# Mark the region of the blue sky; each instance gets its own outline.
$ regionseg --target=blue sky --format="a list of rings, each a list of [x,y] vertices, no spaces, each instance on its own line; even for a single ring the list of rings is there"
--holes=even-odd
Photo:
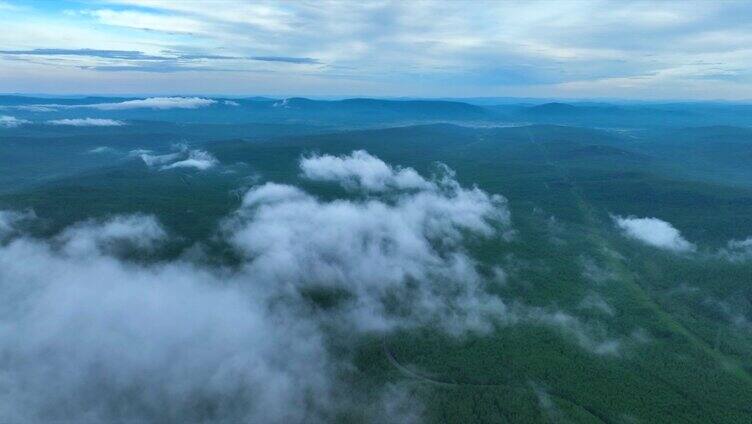
[[[684,99],[752,99],[752,2],[740,2],[506,1],[295,1],[281,2],[161,0],[35,1],[0,0],[0,92],[67,94],[219,94],[415,96],[434,97],[515,96],[581,98]]]

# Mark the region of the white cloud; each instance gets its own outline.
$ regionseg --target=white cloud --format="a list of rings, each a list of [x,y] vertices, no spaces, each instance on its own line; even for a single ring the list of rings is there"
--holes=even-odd
[[[159,155],[155,155],[152,151],[141,149],[134,150],[129,153],[129,156],[136,156],[142,159],[148,167],[159,167],[160,170],[166,170],[180,168],[194,168],[198,170],[207,170],[219,164],[218,160],[208,152],[196,149],[190,149],[185,145],[177,145],[174,147],[180,150],[176,152]]]
[[[61,243],[66,254],[81,256],[95,255],[99,252],[114,252],[123,248],[131,248],[141,250],[153,250],[166,236],[166,232],[153,216],[131,215],[127,216],[118,216],[102,221],[88,221],[68,227],[56,238],[57,242]]]
[[[137,29],[141,30],[160,31],[175,33],[184,33],[188,34],[197,33],[208,33],[211,29],[206,23],[199,20],[177,16],[173,16],[133,11],[118,11],[106,9],[86,11],[85,13],[95,18],[103,24]]]
[[[138,215],[88,221],[71,226],[47,242],[18,236],[0,245],[0,300],[0,367],[3,371],[0,388],[6,395],[0,399],[0,417],[7,421],[84,420],[111,421],[125,420],[182,421],[326,422],[327,413],[360,405],[347,405],[352,393],[337,377],[350,366],[346,356],[333,361],[324,341],[327,329],[370,331],[434,322],[453,334],[488,330],[495,319],[503,319],[507,311],[500,298],[486,292],[474,260],[461,247],[468,237],[498,237],[510,222],[503,198],[450,183],[431,190],[405,192],[388,201],[375,199],[322,201],[292,186],[269,183],[248,190],[238,211],[224,221],[222,233],[241,257],[241,265],[233,270],[217,269],[180,259],[148,264],[125,261],[132,250],[152,250],[165,240],[165,231],[153,217]],[[369,398],[369,407],[381,413],[377,420],[398,421],[413,418],[420,405],[406,409],[404,396],[390,388]],[[306,293],[316,289],[347,293],[331,307],[315,307]]]
[[[152,109],[158,110],[181,109],[193,109],[210,106],[218,102],[212,99],[199,97],[151,97],[149,98],[129,100],[120,102],[110,103],[75,104],[54,104],[28,105],[8,106],[16,109],[34,112],[49,112],[64,109],[86,108],[90,109],[109,110]],[[122,125],[126,123],[120,121],[105,119],[86,118],[82,119],[64,119],[48,121],[48,123],[56,125],[95,126]],[[0,125],[3,119],[0,118]],[[6,117],[13,119],[13,117]]]
[[[63,119],[51,120],[47,121],[48,124],[53,125],[74,126],[78,127],[93,126],[97,127],[104,126],[121,126],[126,124],[122,121],[110,119],[86,118],[77,118],[75,119]]]
[[[464,247],[474,238],[502,241],[511,221],[504,198],[473,188],[463,188],[447,170],[422,189],[394,190],[385,196],[324,201],[290,185],[268,183],[248,189],[238,210],[224,220],[218,235],[238,257],[238,265],[230,268],[214,267],[186,257],[144,263],[127,259],[133,251],[151,252],[170,239],[155,217],[140,215],[118,216],[75,224],[46,241],[20,235],[13,229],[0,245],[0,375],[0,420],[11,422],[55,421],[264,422],[329,422],[340,410],[363,410],[363,398],[377,414],[375,422],[404,422],[421,409],[394,385],[379,393],[360,393],[340,377],[352,371],[351,358],[339,348],[334,354],[326,340],[333,334],[348,333],[345,342],[373,332],[428,324],[454,335],[491,330],[494,325],[532,324],[555,328],[585,350],[602,355],[618,355],[626,340],[607,336],[605,330],[563,312],[507,303],[487,290],[475,259]],[[0,225],[14,229],[20,218],[12,213],[0,213]],[[310,294],[321,293],[331,300],[320,305]]]
[[[22,125],[30,123],[30,121],[6,115],[0,115],[0,127],[10,128],[14,128]]]
[[[50,421],[172,421],[193,422],[211,420],[279,423],[315,419],[315,412],[327,407],[331,380],[328,357],[318,329],[309,320],[294,318],[292,309],[276,314],[242,289],[241,280],[228,281],[183,261],[151,266],[135,265],[92,250],[86,255],[71,256],[43,242],[29,239],[19,239],[0,247],[0,265],[3,314],[0,323],[0,365],[2,369],[0,411],[3,422]],[[93,224],[73,235],[69,242],[78,245],[77,236],[87,239],[100,228]]]
[[[174,161],[178,160],[183,154],[183,152],[178,152],[160,155],[156,155],[152,154],[150,150],[141,149],[137,149],[130,152],[130,156],[137,156],[142,159],[147,166],[152,167],[165,164]]]
[[[152,97],[150,98],[131,100],[115,103],[100,103],[88,105],[80,105],[71,107],[85,107],[103,110],[121,110],[142,108],[157,109],[192,109],[209,106],[217,102],[211,99],[196,97]]]
[[[152,150],[148,149],[134,149],[129,152],[128,156],[133,157],[140,157],[141,155],[148,154],[152,154],[153,152]]]
[[[382,192],[391,189],[423,189],[432,188],[433,184],[427,181],[411,168],[393,168],[381,160],[364,151],[360,150],[352,152],[349,156],[338,157],[330,155],[314,155],[302,158],[299,164],[304,176],[309,179],[320,181],[333,181],[338,182],[347,189],[360,189],[366,191]]]
[[[136,50],[155,55],[184,45],[188,51],[219,52],[243,59],[235,61],[178,61],[162,68],[166,72],[191,70],[188,76],[139,73],[139,62],[131,60],[27,58],[21,65],[11,60],[2,61],[10,76],[2,90],[34,91],[90,92],[157,91],[166,93],[185,92],[272,92],[288,94],[355,94],[410,96],[486,96],[501,95],[651,97],[686,97],[688,92],[697,97],[718,96],[749,98],[752,88],[747,79],[750,60],[748,28],[740,17],[750,14],[750,6],[739,2],[629,2],[556,2],[552,7],[538,2],[476,2],[470,7],[464,2],[429,1],[415,2],[328,2],[322,5],[310,2],[252,3],[244,1],[198,2],[146,0],[108,0],[108,6],[86,4],[69,13],[53,16],[29,9],[0,18],[5,30],[0,36],[0,43],[10,49],[68,47]],[[265,57],[317,58],[316,64],[253,63],[251,55]],[[707,79],[699,84],[685,73],[688,67],[694,75],[737,76],[736,82]],[[95,70],[98,65],[135,70],[104,78]],[[234,70],[216,78],[215,70]],[[65,47],[58,34],[66,34]]]
[[[391,200],[342,200],[323,202],[293,186],[268,183],[250,190],[244,196],[241,209],[224,224],[230,242],[252,260],[248,273],[292,287],[319,287],[347,290],[353,296],[342,306],[348,323],[362,330],[385,329],[398,325],[435,322],[452,332],[461,332],[468,328],[485,331],[493,320],[504,316],[507,309],[500,299],[485,292],[473,258],[461,249],[467,237],[501,237],[511,224],[503,197],[488,194],[478,189],[464,189],[447,175],[443,184],[424,184],[428,189],[403,191]],[[387,300],[395,296],[410,303],[401,316],[390,313]]]
[[[648,245],[667,250],[678,252],[687,252],[695,250],[695,246],[683,238],[678,230],[669,223],[656,218],[648,218],[626,217],[614,216],[613,218],[615,223],[623,232],[626,236],[642,242]]]
[[[177,161],[167,165],[162,166],[162,170],[181,168],[194,168],[200,170],[206,170],[215,166],[219,163],[217,159],[208,152],[201,150],[188,150],[188,158]]]

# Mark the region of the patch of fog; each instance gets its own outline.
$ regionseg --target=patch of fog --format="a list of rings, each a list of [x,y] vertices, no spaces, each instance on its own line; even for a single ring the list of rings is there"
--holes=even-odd
[[[615,312],[612,306],[608,304],[602,296],[595,292],[589,292],[583,299],[580,303],[578,307],[581,309],[596,311],[604,314],[610,316],[614,316]]]
[[[605,329],[598,323],[589,324],[570,314],[560,310],[550,310],[545,308],[521,306],[517,309],[517,314],[523,322],[551,327],[561,332],[567,338],[584,349],[594,354],[608,356],[619,356],[623,351],[624,345],[627,339],[616,338],[610,337]]]
[[[19,231],[20,224],[36,219],[36,215],[33,210],[18,211],[4,210],[0,210],[0,241],[2,241],[6,238],[13,235]]]
[[[541,385],[531,382],[529,383],[537,399],[539,408],[548,422],[557,423],[562,423],[566,421],[562,413],[547,390]]]
[[[102,154],[117,153],[117,150],[113,148],[106,146],[100,146],[91,149],[87,151],[87,153],[94,154]]]
[[[566,244],[566,241],[564,240],[565,230],[564,225],[552,215],[546,221],[546,226],[548,230],[549,234],[549,241],[553,244],[559,246]]]
[[[718,256],[724,259],[734,262],[746,261],[752,259],[752,237],[742,240],[732,240],[727,243],[726,247],[719,250]]]
[[[613,281],[618,279],[617,273],[613,271],[602,265],[601,265],[592,258],[584,256],[580,256],[579,262],[582,270],[582,276],[586,279],[595,283],[600,284],[610,281]]]
[[[4,106],[4,108],[11,108],[24,111],[33,112],[53,112],[58,110],[58,105],[18,105],[16,106]],[[64,105],[59,105],[62,106]]]
[[[748,332],[752,331],[752,319],[749,318],[752,316],[752,306],[749,302],[728,300],[724,301],[709,297],[703,300],[703,304],[721,316],[734,327]]]

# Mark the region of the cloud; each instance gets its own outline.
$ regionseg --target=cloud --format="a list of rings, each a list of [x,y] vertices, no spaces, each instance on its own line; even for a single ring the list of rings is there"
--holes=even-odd
[[[138,149],[130,152],[129,156],[136,156],[140,158],[148,167],[153,167],[166,164],[172,162],[176,161],[183,156],[183,151],[172,153],[160,155],[155,155],[149,150],[142,149]]]
[[[76,224],[65,229],[61,234],[57,236],[56,241],[62,245],[64,254],[86,257],[103,252],[113,252],[125,249],[132,249],[146,251],[151,251],[155,249],[158,243],[166,238],[167,233],[153,216],[134,215],[118,216],[102,221],[91,220]]]
[[[355,198],[323,200],[291,185],[268,182],[246,190],[239,208],[221,221],[216,237],[238,261],[232,266],[213,266],[187,253],[177,258],[138,260],[138,252],[155,253],[170,241],[170,235],[152,215],[125,215],[89,220],[73,225],[45,240],[24,235],[17,212],[0,212],[0,224],[12,229],[0,243],[0,376],[0,420],[11,422],[59,421],[240,422],[331,422],[334,418],[367,411],[372,422],[416,422],[422,409],[402,386],[391,385],[366,392],[351,384],[353,358],[339,343],[359,343],[392,330],[426,325],[452,335],[491,331],[496,325],[524,324],[551,327],[583,348],[600,355],[617,355],[629,339],[608,337],[604,329],[561,311],[507,303],[487,289],[487,283],[467,246],[478,239],[502,243],[512,221],[504,197],[459,185],[451,171],[442,166],[423,188],[398,188]],[[155,159],[151,166],[163,166],[181,158]],[[354,154],[337,157],[346,162]]]
[[[10,128],[14,128],[22,125],[30,123],[30,121],[6,115],[0,115],[0,127]]]
[[[196,97],[152,97],[143,99],[131,100],[115,103],[100,103],[88,105],[79,105],[71,107],[85,107],[103,110],[122,110],[142,108],[157,109],[193,109],[212,105],[217,102],[211,99]]]
[[[278,62],[298,64],[319,64],[320,62],[316,59],[304,57],[296,57],[274,56],[256,56],[250,58],[253,60],[271,62]]]
[[[165,170],[179,168],[194,168],[200,170],[206,170],[217,165],[219,163],[217,159],[208,152],[201,150],[189,150],[187,159],[180,160],[164,166],[160,169]]]
[[[176,109],[193,109],[210,106],[218,102],[212,99],[197,97],[150,97],[150,98],[127,100],[120,102],[115,102],[84,104],[48,104],[8,106],[21,110],[25,110],[35,112],[49,112],[64,109],[87,108],[91,109],[108,110],[149,109],[161,110]],[[99,121],[107,121],[105,120],[96,120]]]
[[[180,150],[176,152],[160,155],[155,155],[149,150],[138,149],[130,152],[128,156],[136,156],[142,159],[145,164],[149,167],[159,167],[160,170],[166,170],[180,168],[194,168],[198,170],[206,170],[215,166],[220,163],[216,158],[206,151],[195,149],[190,149],[185,145],[177,145],[174,147]]]
[[[53,63],[57,62],[67,65],[75,61],[81,69],[111,72],[128,71],[169,73],[174,72],[197,71],[218,71],[223,69],[216,67],[215,61],[226,61],[231,60],[240,61],[252,58],[245,57],[197,53],[183,54],[179,52],[168,51],[164,54],[154,55],[146,54],[140,51],[132,50],[72,49],[44,48],[39,48],[30,50],[1,50],[0,54],[25,60],[32,63],[41,59],[47,63]]]
[[[132,251],[154,251],[170,238],[154,216],[128,215],[75,223],[47,241],[16,234],[0,244],[0,300],[4,312],[0,319],[0,378],[0,416],[5,421],[180,421],[327,422],[340,411],[363,410],[363,398],[375,415],[373,421],[414,421],[421,408],[396,385],[367,393],[355,393],[339,376],[351,369],[348,357],[338,353],[335,361],[325,340],[330,331],[357,331],[351,336],[432,322],[454,334],[488,330],[495,316],[502,317],[506,309],[500,299],[486,292],[473,260],[461,246],[468,237],[497,237],[510,221],[502,198],[451,184],[427,191],[403,193],[396,198],[322,201],[293,186],[268,183],[247,190],[241,207],[223,222],[221,234],[240,257],[240,266],[230,269],[214,268],[186,259],[145,262],[129,261]],[[0,218],[10,229],[19,218],[5,212]]]
[[[319,330],[308,321],[295,318],[294,311],[273,312],[245,292],[239,280],[228,281],[183,261],[145,267],[121,260],[104,253],[86,249],[87,255],[70,255],[66,252],[98,232],[111,232],[94,224],[84,224],[68,234],[61,251],[45,242],[23,238],[0,247],[0,266],[5,276],[0,282],[3,295],[2,334],[0,338],[0,365],[2,369],[0,413],[4,421],[26,422],[31,421],[248,421],[278,423],[294,421],[319,421],[314,413],[327,408],[331,378],[328,358]],[[131,232],[124,227],[115,233],[129,237],[141,232],[137,227]],[[138,226],[138,218],[124,218],[124,222]]]
[[[53,56],[85,56],[101,58],[137,60],[148,60],[161,59],[164,57],[158,56],[147,55],[139,51],[111,50],[87,49],[68,49],[46,48],[28,50],[0,50],[0,54],[11,55]]]
[[[80,127],[95,126],[93,127],[112,126],[120,126],[125,125],[125,122],[117,120],[109,119],[87,118],[76,118],[74,119],[63,119],[51,120],[47,121],[48,124],[53,125],[71,126]]]
[[[168,50],[161,54],[147,54],[141,51],[133,50],[109,50],[84,48],[80,49],[39,48],[27,50],[0,50],[0,55],[14,57],[18,60],[26,60],[32,63],[41,59],[48,62],[59,62],[66,65],[72,60],[79,61],[81,69],[111,72],[151,72],[166,73],[192,71],[211,71],[248,70],[241,64],[246,64],[250,61],[273,62],[296,64],[321,64],[319,60],[305,57],[269,56],[253,56],[223,55],[203,53],[184,53]],[[229,62],[235,66],[231,69],[218,67],[216,61]]]
[[[85,13],[93,17],[103,24],[122,27],[144,30],[166,32],[177,34],[199,34],[211,31],[212,27],[204,20],[181,16],[165,14],[159,14],[130,10],[119,10],[101,9],[86,11]]]
[[[185,54],[170,51],[168,54],[156,55],[145,54],[144,52],[133,50],[112,50],[92,49],[86,48],[78,49],[38,48],[29,50],[0,50],[0,54],[9,55],[36,56],[78,56],[108,59],[118,59],[132,61],[156,61],[179,60],[219,60],[242,59],[242,57],[222,55],[197,53]]]
[[[382,192],[391,189],[428,189],[435,188],[434,184],[429,182],[422,177],[412,168],[393,168],[381,160],[368,154],[366,151],[358,150],[345,157],[337,157],[330,155],[314,155],[302,158],[299,164],[304,176],[309,179],[317,181],[332,181],[340,183],[346,189]]]
[[[656,5],[645,2],[557,2],[555,7],[543,7],[537,2],[482,2],[469,6],[464,2],[428,1],[422,2],[340,3],[222,1],[223,7],[204,2],[110,0],[107,7],[95,4],[73,5],[68,13],[51,15],[34,8],[18,8],[2,17],[6,34],[4,68],[9,76],[0,89],[10,92],[26,86],[28,92],[41,86],[61,92],[101,92],[163,90],[167,92],[195,92],[198,77],[205,92],[274,92],[292,94],[431,96],[479,96],[640,97],[716,97],[749,98],[752,91],[748,70],[752,55],[746,50],[751,37],[743,19],[752,9],[744,2],[694,2],[690,5],[670,0]],[[169,81],[159,72],[178,72],[188,66],[201,75],[182,75]],[[173,66],[134,66],[136,62],[162,59],[173,60]],[[96,70],[145,71],[135,76],[128,72],[103,78]],[[237,71],[212,79],[210,72],[228,66]],[[17,51],[28,53],[22,66],[7,66],[22,57]],[[196,66],[182,61],[211,61],[215,59],[224,61]],[[68,34],[63,46],[58,38],[61,33]],[[248,74],[267,70],[263,75]],[[83,65],[92,71],[79,71]]]
[[[461,249],[467,238],[502,237],[511,223],[505,200],[500,196],[488,194],[476,188],[466,190],[453,181],[442,184],[425,184],[426,189],[402,191],[392,199],[342,200],[324,202],[293,186],[270,183],[249,190],[243,198],[241,208],[223,225],[228,240],[248,258],[255,258],[249,265],[249,273],[282,282],[287,286],[349,292],[341,306],[346,322],[362,331],[390,329],[396,326],[436,323],[452,333],[464,332],[468,328],[486,332],[494,320],[505,316],[506,307],[500,299],[484,291],[484,279],[477,273],[475,260]],[[390,299],[403,299],[406,303],[398,313],[391,312]],[[344,161],[357,156],[374,158],[364,152],[355,154],[337,158]]]
[[[689,252],[695,250],[695,246],[683,238],[678,230],[669,223],[656,218],[648,218],[626,217],[614,216],[613,219],[618,228],[622,230],[625,236],[642,242],[648,245],[662,249],[678,252]]]
[[[220,69],[215,67],[186,65],[176,61],[163,61],[161,62],[134,63],[123,65],[108,65],[86,66],[80,67],[83,69],[105,72],[141,72],[160,73],[191,72],[199,71],[210,72],[222,71],[226,69]]]

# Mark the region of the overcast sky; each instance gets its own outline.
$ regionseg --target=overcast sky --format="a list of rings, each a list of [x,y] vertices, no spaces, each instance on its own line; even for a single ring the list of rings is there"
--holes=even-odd
[[[517,96],[581,98],[608,97],[647,99],[752,99],[752,2],[671,1],[649,2],[585,1],[576,2],[386,1],[301,1],[289,2],[137,0],[83,1],[34,1],[0,0],[0,93],[220,94],[417,96],[426,97]]]

